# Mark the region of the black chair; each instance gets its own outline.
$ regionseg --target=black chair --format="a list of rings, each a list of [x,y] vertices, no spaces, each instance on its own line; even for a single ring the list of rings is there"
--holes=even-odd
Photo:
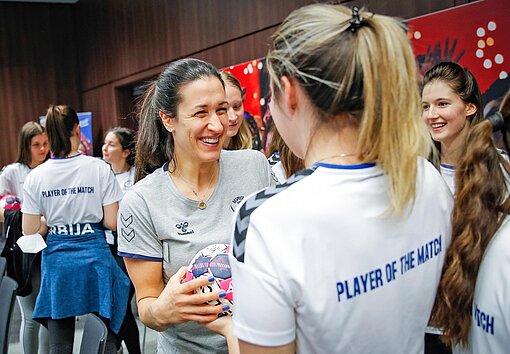
[[[0,354],[7,354],[8,350],[8,343],[9,329],[10,321],[14,306],[14,301],[16,297],[16,292],[18,285],[13,279],[7,276],[2,276],[0,282]]]
[[[6,265],[6,258],[2,257],[0,257],[0,279],[5,275]]]
[[[100,318],[93,314],[87,314],[86,317],[85,324],[83,332],[82,341],[80,347],[80,354],[104,354],[106,346],[106,342],[108,334],[108,330],[106,325]]]

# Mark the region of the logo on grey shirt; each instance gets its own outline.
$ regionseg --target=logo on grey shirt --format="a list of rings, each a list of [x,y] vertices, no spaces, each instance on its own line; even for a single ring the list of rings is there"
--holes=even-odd
[[[233,198],[231,202],[231,210],[234,212],[240,204],[244,198],[244,196],[238,196],[234,198]]]
[[[133,217],[132,215],[124,216],[121,212],[121,225],[122,223],[121,230],[121,234],[124,239],[129,242],[135,237],[135,232],[131,225],[133,222]]]
[[[195,232],[192,230],[188,230],[189,223],[186,221],[187,222],[182,222],[175,225],[176,228],[183,232],[178,232],[179,235],[187,235],[192,234]]]

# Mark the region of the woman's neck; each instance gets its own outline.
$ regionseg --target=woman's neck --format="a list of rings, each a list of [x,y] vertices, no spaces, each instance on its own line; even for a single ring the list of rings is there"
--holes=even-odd
[[[441,163],[453,166],[457,166],[460,155],[460,151],[465,140],[467,135],[467,127],[451,141],[447,141],[441,142]]]
[[[176,176],[184,182],[190,184],[195,187],[199,190],[205,189],[212,184],[211,180],[217,178],[217,170],[219,170],[219,161],[218,160],[214,161],[200,164],[190,163],[178,163],[171,175]]]
[[[129,171],[131,167],[125,160],[120,160],[122,161],[111,163],[111,166],[114,173],[117,174],[123,173]]]
[[[73,149],[72,148],[68,155],[65,157],[73,157],[80,154],[77,148]]]
[[[228,148],[231,140],[231,137],[225,136],[225,139],[223,143],[223,147],[224,149]]]
[[[351,125],[340,128],[325,127],[316,131],[311,138],[305,157],[305,165],[307,168],[318,162],[346,165],[351,165],[361,163],[356,154],[358,134],[358,129]]]
[[[458,150],[457,152],[455,148],[450,148],[442,144],[441,147],[441,164],[451,165],[452,166],[456,166],[458,162]]]
[[[33,169],[40,165],[43,162],[33,162],[33,161],[29,163],[28,166],[31,169]]]

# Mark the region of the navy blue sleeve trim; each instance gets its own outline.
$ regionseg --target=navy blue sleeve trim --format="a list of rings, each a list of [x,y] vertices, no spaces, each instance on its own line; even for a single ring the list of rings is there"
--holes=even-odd
[[[119,256],[129,258],[139,259],[157,262],[162,262],[163,260],[162,258],[145,256],[137,254],[136,254],[121,252],[119,250],[118,254]]]

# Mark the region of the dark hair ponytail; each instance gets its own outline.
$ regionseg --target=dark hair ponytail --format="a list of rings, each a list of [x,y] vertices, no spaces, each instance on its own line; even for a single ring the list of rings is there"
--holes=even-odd
[[[70,153],[72,148],[70,139],[74,128],[79,121],[76,111],[67,105],[50,105],[47,112],[45,125],[51,150],[54,156],[60,158],[65,157]]]
[[[164,163],[173,159],[173,136],[167,132],[159,116],[159,112],[154,103],[157,81],[153,81],[148,88],[143,98],[140,110],[140,123],[137,142],[137,153],[135,158],[136,176],[137,181],[142,179],[164,164]]]
[[[510,171],[510,165],[496,148],[492,136],[492,124],[488,121],[483,121],[471,127],[463,147],[460,160],[456,170],[456,196],[452,218],[452,243],[447,252],[443,271],[432,316],[432,323],[443,330],[443,341],[450,345],[467,345],[471,324],[472,306],[477,275],[485,250],[510,209],[505,199],[507,191],[502,165],[506,171]]]

